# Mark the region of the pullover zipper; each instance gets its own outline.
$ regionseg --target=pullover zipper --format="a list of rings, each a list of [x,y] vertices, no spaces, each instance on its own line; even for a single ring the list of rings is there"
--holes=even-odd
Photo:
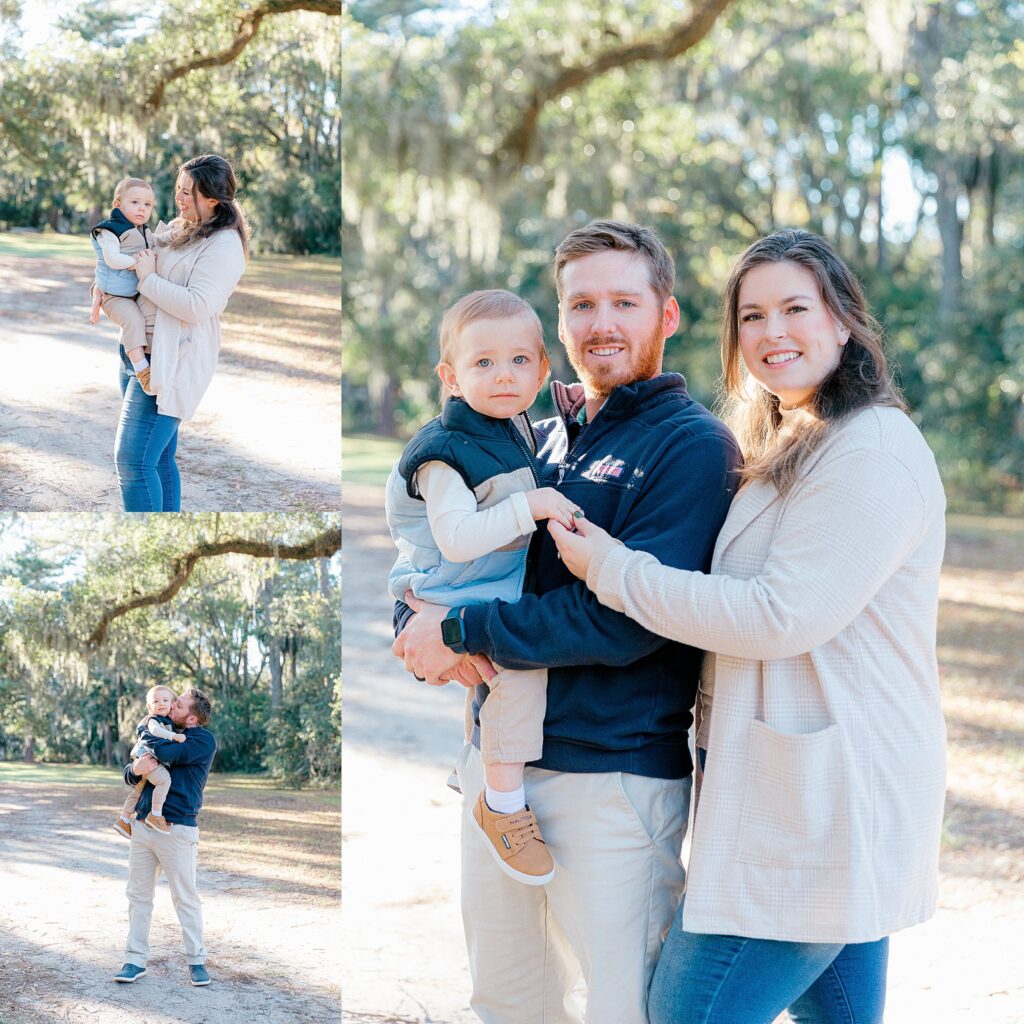
[[[526,457],[536,488],[540,488],[540,480],[537,468],[537,460],[519,429],[510,419],[506,424],[513,436],[513,440]],[[526,565],[523,584],[523,593],[532,593],[534,588],[535,572],[534,565],[535,561],[534,552],[534,545],[532,540],[527,550]],[[532,424],[525,410],[522,414],[532,437],[533,433]]]

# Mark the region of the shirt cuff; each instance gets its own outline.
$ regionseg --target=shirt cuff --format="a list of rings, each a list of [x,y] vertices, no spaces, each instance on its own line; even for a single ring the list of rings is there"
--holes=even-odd
[[[476,604],[463,607],[463,620],[465,636],[465,646],[469,654],[485,654],[490,658],[489,643],[486,622],[491,604]]]
[[[531,512],[525,492],[514,492],[510,497],[515,519],[515,524],[520,536],[526,536],[536,531],[537,524]]]
[[[623,612],[625,607],[622,593],[630,559],[635,553],[622,544],[609,544],[592,557],[588,570],[586,584],[602,604],[616,611]]]

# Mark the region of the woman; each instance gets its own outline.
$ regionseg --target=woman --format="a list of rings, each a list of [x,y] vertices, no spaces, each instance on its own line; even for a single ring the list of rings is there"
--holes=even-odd
[[[241,276],[248,253],[249,231],[242,211],[236,200],[236,180],[230,164],[218,155],[202,155],[185,162],[178,174],[175,198],[181,217],[171,225],[177,232],[172,242],[156,251],[146,250],[135,263],[140,292],[158,307],[151,335],[151,396],[143,391],[122,348],[120,381],[123,403],[115,441],[115,463],[125,511],[180,511],[180,480],[175,458],[179,423],[192,417],[211,379],[217,362],[221,335],[219,318]]]
[[[727,287],[721,349],[734,427],[747,459],[742,483],[717,542],[710,575],[664,567],[648,554],[632,552],[583,520],[578,535],[550,525],[565,563],[601,600],[663,636],[708,650],[699,697],[698,749],[706,767],[695,822],[686,897],[665,944],[649,997],[651,1024],[769,1024],[786,1007],[795,1022],[882,1021],[888,934],[926,919],[934,912],[944,787],[945,740],[935,650],[938,580],[944,544],[944,495],[931,452],[906,414],[889,376],[879,337],[855,278],[823,239],[792,229],[758,241],[739,259]]]

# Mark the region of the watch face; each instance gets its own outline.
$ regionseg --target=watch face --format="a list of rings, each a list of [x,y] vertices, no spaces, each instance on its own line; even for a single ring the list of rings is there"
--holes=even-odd
[[[445,618],[441,624],[441,629],[443,642],[450,647],[456,644],[461,644],[463,639],[461,619],[455,618]]]

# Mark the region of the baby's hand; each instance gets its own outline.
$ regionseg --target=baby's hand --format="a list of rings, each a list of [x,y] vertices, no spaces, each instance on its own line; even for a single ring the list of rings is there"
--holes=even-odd
[[[578,506],[553,488],[546,487],[525,492],[533,520],[551,519],[561,523],[567,530],[575,530],[574,522],[577,515],[582,518],[582,512]]]
[[[174,733],[171,739],[176,742],[182,743],[186,742],[187,738],[186,734],[180,733]]]

